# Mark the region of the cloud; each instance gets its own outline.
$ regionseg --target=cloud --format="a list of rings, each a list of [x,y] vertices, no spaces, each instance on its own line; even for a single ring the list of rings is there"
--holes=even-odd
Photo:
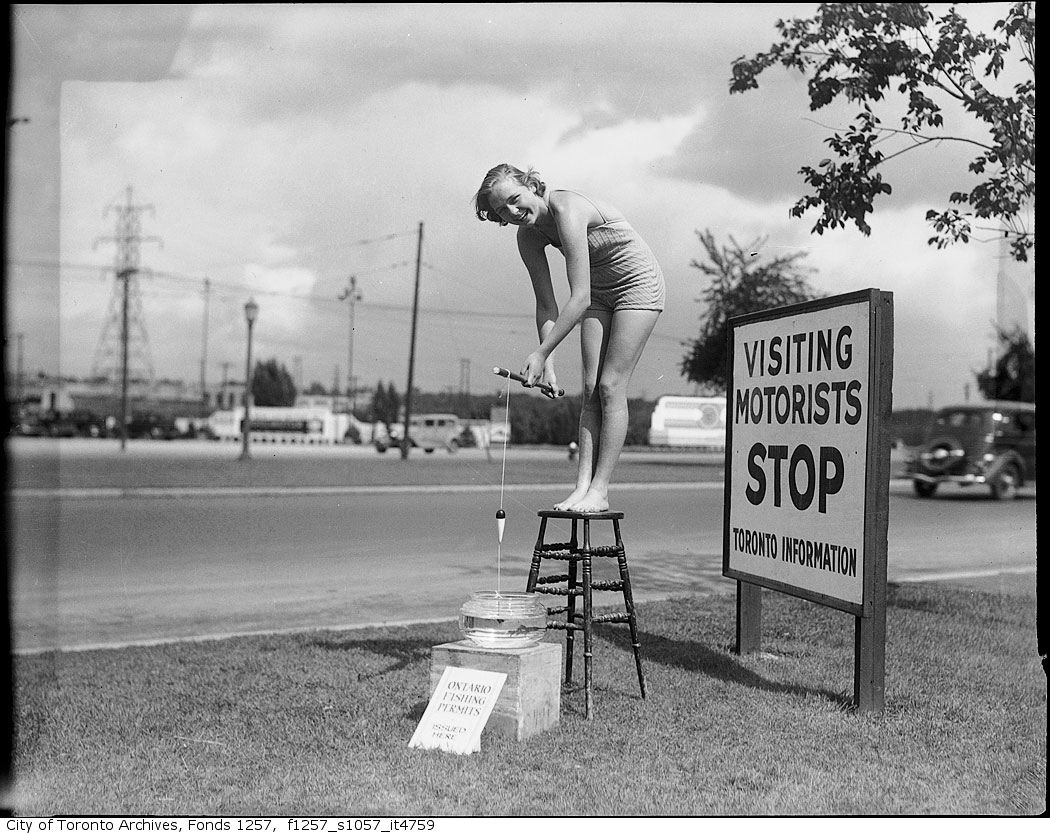
[[[17,4],[12,13],[12,31],[15,54],[14,68],[20,80],[39,75],[56,79],[113,80],[115,76],[130,80],[154,80],[163,76],[170,64],[176,47],[183,35],[193,13],[193,6],[174,4],[149,5],[123,4],[101,4],[86,6],[51,4]]]
[[[639,170],[675,154],[684,137],[690,133],[699,118],[695,114],[647,120],[634,119],[601,125],[593,125],[587,129],[569,129],[550,144],[544,142],[532,150],[532,157],[544,160],[545,167],[552,175],[565,174],[584,182],[601,173],[606,177],[618,173],[624,178],[639,174]]]
[[[475,220],[469,201],[485,171],[500,160],[538,167],[551,183],[597,195],[620,208],[653,247],[668,279],[669,304],[638,370],[638,388],[653,396],[686,387],[677,372],[683,341],[696,333],[702,275],[688,264],[699,255],[697,228],[744,242],[767,236],[767,247],[809,249],[827,291],[876,285],[901,293],[899,338],[911,349],[932,334],[947,341],[966,320],[977,356],[984,341],[982,313],[987,300],[975,260],[926,248],[922,198],[948,162],[945,153],[902,155],[896,194],[877,208],[872,239],[849,231],[810,236],[812,218],[790,219],[787,211],[801,191],[797,168],[818,157],[823,129],[807,121],[804,84],[782,71],[745,96],[727,95],[731,59],[766,48],[774,41],[773,17],[811,13],[812,7],[661,4],[545,4],[540,15],[531,4],[232,7],[209,3],[192,10],[168,80],[146,83],[65,82],[62,100],[62,261],[98,267],[63,271],[61,301],[66,362],[84,362],[100,331],[111,286],[99,273],[112,259],[112,246],[91,249],[96,236],[112,234],[114,217],[102,212],[133,183],[135,199],[156,206],[143,220],[143,233],[163,237],[163,247],[143,246],[143,259],[157,277],[143,286],[143,303],[158,370],[195,379],[204,306],[203,277],[210,278],[210,364],[243,361],[243,303],[254,292],[262,308],[258,336],[262,349],[302,357],[306,378],[328,381],[336,364],[345,364],[348,306],[337,297],[353,273],[365,298],[356,309],[355,372],[363,379],[404,377],[418,223],[425,221],[417,376],[422,386],[436,390],[458,381],[461,360],[512,365],[535,341],[530,284],[509,230]],[[20,150],[12,159],[20,190],[30,190],[41,162]],[[559,350],[563,382],[572,388],[579,376],[574,344]],[[15,218],[21,255],[33,239],[29,218]],[[19,317],[38,296],[35,287],[16,298]],[[565,293],[563,266],[552,256],[557,291]]]
[[[727,86],[730,62],[742,48],[766,48],[774,33],[772,24],[777,14],[805,13],[812,7],[721,4],[551,4],[454,4],[427,6],[418,4],[253,6],[248,17],[242,7],[209,4],[198,6],[171,71],[181,77],[225,77],[250,83],[254,93],[245,102],[260,119],[278,108],[289,112],[316,113],[339,107],[349,98],[361,98],[420,79],[436,85],[472,84],[497,87],[521,95],[544,95],[574,109],[604,109],[620,118],[651,118],[692,110],[698,94]]]

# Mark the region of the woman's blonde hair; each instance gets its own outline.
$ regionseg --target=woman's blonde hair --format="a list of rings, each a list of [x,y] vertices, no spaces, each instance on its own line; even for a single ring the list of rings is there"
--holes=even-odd
[[[490,192],[496,184],[506,179],[510,179],[533,190],[539,196],[544,196],[546,191],[546,184],[541,180],[537,171],[530,167],[527,171],[523,171],[510,164],[502,163],[490,169],[485,176],[481,186],[474,196],[474,204],[476,215],[479,220],[495,222],[502,226],[507,224],[492,208],[489,201]]]

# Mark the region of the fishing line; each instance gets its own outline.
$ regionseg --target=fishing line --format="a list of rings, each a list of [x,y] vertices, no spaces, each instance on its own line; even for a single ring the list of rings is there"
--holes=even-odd
[[[501,592],[501,547],[506,515],[503,508],[505,479],[507,444],[509,437],[509,417],[510,379],[508,375],[506,389],[505,420],[504,425],[503,448],[499,508],[496,514],[498,534],[497,559],[497,597]]]

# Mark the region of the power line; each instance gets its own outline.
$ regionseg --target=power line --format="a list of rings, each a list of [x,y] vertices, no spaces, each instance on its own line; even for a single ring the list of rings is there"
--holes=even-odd
[[[347,242],[342,242],[323,247],[311,247],[312,252],[330,252],[336,250],[354,248],[406,237],[415,237],[416,231],[410,232],[396,232],[376,237]],[[204,267],[210,272],[228,267],[241,266],[244,262],[228,262],[208,265]]]
[[[327,295],[308,293],[292,293],[275,290],[255,289],[245,285],[226,282],[190,274],[150,269],[151,277],[186,283],[203,284],[208,280],[211,287],[239,293],[250,292],[261,295],[330,302],[339,301]],[[104,272],[112,268],[96,265],[41,261],[9,259],[7,263],[12,266],[25,266],[46,269],[66,269],[96,272],[100,270]],[[367,275],[410,266],[412,261],[405,260],[383,266],[354,271],[356,275]]]

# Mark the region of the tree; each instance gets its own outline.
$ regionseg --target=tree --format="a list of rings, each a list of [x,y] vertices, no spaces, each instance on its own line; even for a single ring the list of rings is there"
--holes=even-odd
[[[386,390],[382,382],[379,380],[372,398],[371,409],[372,409],[371,420],[374,422],[378,421],[383,422],[382,416],[385,412],[386,406]]]
[[[401,399],[393,383],[393,381],[385,389],[381,380],[377,385],[372,404],[373,419],[383,423],[388,432],[393,424],[397,423],[401,404]]]
[[[968,242],[975,229],[1003,232],[975,222],[995,218],[1006,228],[1015,260],[1026,261],[1034,243],[1034,231],[1025,228],[1021,213],[1035,195],[1035,3],[1014,3],[1005,17],[994,25],[995,35],[971,32],[966,20],[952,7],[937,20],[923,3],[823,3],[814,18],[776,21],[782,39],[766,52],[733,61],[730,93],[741,93],[758,87],[757,76],[777,63],[807,75],[810,109],[816,111],[841,96],[863,108],[850,126],[824,140],[836,156],[799,170],[813,191],[794,204],[789,214],[799,218],[810,208],[822,209],[813,231],[819,234],[852,221],[863,234],[871,234],[866,218],[879,194],[890,194],[891,184],[883,180],[884,163],[903,154],[946,141],[975,145],[980,151],[967,167],[973,174],[986,177],[968,192],[952,191],[947,202],[961,208],[930,209],[925,216],[936,232],[927,242],[940,248],[959,241]],[[983,133],[982,140],[945,134],[942,104],[951,101],[970,115]],[[906,100],[899,128],[885,126],[872,108],[893,86]],[[1025,78],[1014,85],[1012,96],[995,93],[984,83],[999,78],[1007,62]],[[901,147],[886,155],[881,147],[888,138],[898,141]]]
[[[709,230],[696,233],[706,253],[706,261],[692,260],[691,265],[712,278],[699,300],[706,307],[701,316],[700,335],[694,341],[683,343],[689,349],[680,366],[682,375],[712,391],[725,392],[727,380],[727,320],[734,316],[806,301],[819,297],[818,293],[809,286],[806,276],[815,271],[798,263],[807,255],[803,252],[781,255],[765,261],[757,258],[766,238],[759,239],[747,247],[741,247],[731,235],[729,246],[719,246]]]
[[[283,364],[279,364],[276,359],[271,359],[265,362],[256,363],[252,377],[251,389],[254,404],[260,406],[293,406],[296,398],[296,388],[291,375]]]
[[[327,395],[327,390],[323,384],[317,381],[312,381],[303,393],[310,395]]]
[[[1035,403],[1035,359],[1033,345],[1024,331],[1018,328],[1012,331],[998,330],[998,339],[1002,349],[999,357],[994,366],[975,374],[978,388],[987,399],[1028,402]]]

